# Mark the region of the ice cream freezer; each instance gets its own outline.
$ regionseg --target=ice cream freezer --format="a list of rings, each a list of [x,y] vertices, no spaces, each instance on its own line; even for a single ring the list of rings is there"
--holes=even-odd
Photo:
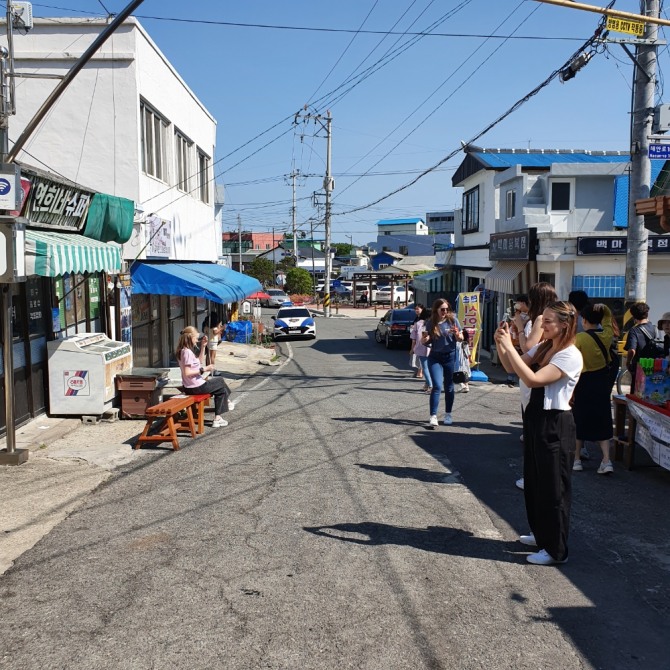
[[[47,343],[48,357],[50,414],[59,415],[100,415],[110,409],[116,393],[115,382],[116,375],[132,369],[131,347],[129,343],[115,341],[100,333],[81,333]]]

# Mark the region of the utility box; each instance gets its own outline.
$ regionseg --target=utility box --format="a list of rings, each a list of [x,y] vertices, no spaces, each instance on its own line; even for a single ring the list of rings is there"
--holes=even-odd
[[[120,412],[121,418],[129,419],[145,417],[147,408],[159,403],[162,388],[167,384],[169,369],[132,368],[128,373],[117,375],[116,380],[116,387],[120,396]]]
[[[654,115],[652,125],[652,133],[664,133],[670,131],[670,104],[660,104],[654,110]]]

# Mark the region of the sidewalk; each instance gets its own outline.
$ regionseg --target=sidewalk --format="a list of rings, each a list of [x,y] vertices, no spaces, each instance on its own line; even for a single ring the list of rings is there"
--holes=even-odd
[[[45,415],[37,418],[16,430],[16,449],[29,449],[29,460],[21,466],[0,466],[0,507],[2,514],[0,525],[0,575],[9,569],[15,559],[30,548],[76,508],[88,494],[110,477],[114,470],[125,463],[151,457],[155,452],[148,450],[133,450],[132,445],[144,427],[145,419],[123,420],[85,424],[78,418],[49,417]],[[234,392],[250,376],[273,364],[276,350],[250,345],[224,342],[219,346],[215,367],[225,373],[228,384]],[[0,448],[5,448],[5,439],[1,438]]]

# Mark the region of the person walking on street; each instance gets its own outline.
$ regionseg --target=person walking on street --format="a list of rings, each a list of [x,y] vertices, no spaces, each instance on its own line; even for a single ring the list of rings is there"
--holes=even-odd
[[[423,308],[419,315],[419,319],[414,323],[411,329],[410,336],[413,343],[413,350],[417,358],[423,372],[423,377],[425,381],[424,391],[428,393],[432,391],[432,382],[428,362],[428,356],[431,349],[422,343],[421,338],[424,327],[425,321],[430,318],[430,313],[427,309]]]
[[[530,391],[530,396],[524,406],[524,495],[530,534],[520,536],[520,542],[528,546],[537,547],[538,551],[527,556],[528,563],[545,566],[565,563],[568,559],[568,545],[571,499],[571,479],[576,437],[574,420],[569,401],[581,374],[583,359],[575,344],[577,313],[571,303],[560,301],[549,305],[543,312],[543,341],[521,356],[515,350],[510,336],[508,323],[503,322],[496,332],[495,339],[501,360],[506,370],[515,372]]]
[[[455,394],[453,378],[456,360],[456,342],[463,342],[463,335],[460,324],[447,300],[439,298],[433,302],[430,319],[424,323],[424,328],[421,339],[422,344],[430,347],[430,352],[428,356],[428,367],[432,383],[432,390],[430,394],[430,412],[429,427],[434,428],[438,426],[437,412],[443,388],[445,393],[445,407],[444,426],[453,424],[452,413]]]
[[[583,369],[573,397],[573,412],[576,428],[576,450],[573,471],[582,471],[583,467],[581,458],[584,441],[598,442],[602,453],[602,461],[597,471],[600,475],[613,473],[613,467],[610,457],[610,441],[613,436],[611,397],[613,381],[609,367],[613,334],[612,313],[606,305],[601,304],[583,306],[580,313],[584,330],[576,335],[575,344],[583,357]]]
[[[204,335],[199,339],[199,331],[194,326],[187,326],[180,334],[176,352],[176,356],[181,372],[184,393],[188,395],[209,394],[213,396],[215,405],[215,417],[211,427],[215,428],[228,426],[228,422],[223,418],[222,413],[234,410],[234,403],[229,400],[230,389],[222,376],[210,376],[207,380],[203,375],[207,372],[211,372],[215,369],[213,364],[205,365],[204,359],[207,339]],[[200,347],[199,354],[194,353],[200,340]]]

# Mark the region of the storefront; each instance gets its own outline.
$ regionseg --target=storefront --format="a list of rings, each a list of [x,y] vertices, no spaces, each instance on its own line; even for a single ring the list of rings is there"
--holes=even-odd
[[[117,226],[121,217],[109,214],[108,205],[116,203],[126,214],[133,211],[133,203],[91,192],[71,184],[63,183],[33,168],[22,168],[22,187],[24,198],[20,209],[12,214],[22,216],[28,221],[25,239],[25,261],[27,282],[10,285],[12,293],[13,370],[13,388],[15,407],[15,423],[19,425],[48,410],[47,341],[80,332],[101,332],[109,334],[110,322],[107,297],[113,275],[121,270],[120,246],[112,241],[116,233],[110,231],[110,220]],[[90,218],[96,220],[102,239],[92,239],[81,234],[87,227]],[[0,406],[0,430],[5,431],[4,396]],[[4,363],[0,359],[0,371],[3,394],[5,389]],[[91,218],[91,205],[95,200],[99,197]],[[132,230],[132,212],[129,225]]]

